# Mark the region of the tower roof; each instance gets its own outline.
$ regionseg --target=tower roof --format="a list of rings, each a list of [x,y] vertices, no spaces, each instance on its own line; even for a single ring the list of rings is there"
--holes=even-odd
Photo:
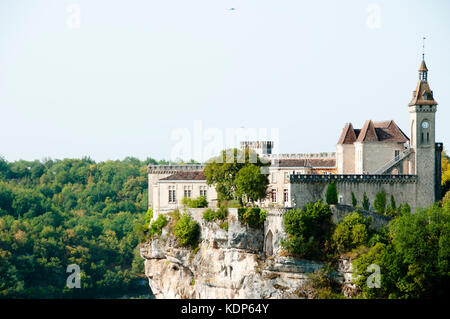
[[[346,123],[340,138],[338,142],[338,144],[353,144],[356,140],[357,135],[356,134],[351,123]]]
[[[358,142],[374,142],[378,141],[378,136],[377,136],[373,122],[371,120],[367,120],[364,125],[357,139]]]
[[[439,104],[434,100],[433,93],[433,92],[430,88],[428,82],[424,81],[419,81],[417,85],[416,90],[413,91],[413,97],[410,103],[409,102],[409,106],[420,105],[435,105]]]
[[[427,66],[426,68],[426,64],[424,60],[422,60],[421,64],[418,71],[420,72],[424,72],[428,71]]]

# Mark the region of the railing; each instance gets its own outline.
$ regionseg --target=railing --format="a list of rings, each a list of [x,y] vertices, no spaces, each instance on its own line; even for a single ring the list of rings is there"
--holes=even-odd
[[[205,167],[205,165],[201,164],[185,164],[183,165],[149,165],[148,168],[148,172],[151,173],[176,172],[179,171],[203,171]]]
[[[391,168],[396,164],[402,160],[410,154],[411,154],[412,150],[413,149],[409,148],[407,150],[396,156],[391,160],[382,166],[377,170],[373,173],[376,175],[384,174],[385,172]]]
[[[369,175],[341,174],[342,175],[334,174],[327,175],[307,174],[295,174],[290,176],[290,183],[324,182],[328,182],[332,181],[339,182],[390,182],[388,183],[397,182],[417,182],[417,175]]]

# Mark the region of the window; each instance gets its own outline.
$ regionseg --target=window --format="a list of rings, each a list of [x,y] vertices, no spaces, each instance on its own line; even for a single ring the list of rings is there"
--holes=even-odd
[[[184,197],[186,197],[190,198],[191,196],[192,191],[192,187],[190,186],[184,186]]]
[[[288,183],[290,180],[290,175],[287,171],[287,173],[285,173],[285,183]]]
[[[200,186],[200,196],[204,196],[206,199],[207,195],[207,187],[205,186]]]
[[[276,173],[271,173],[271,183],[276,183]]]
[[[175,186],[169,186],[169,197],[168,202],[171,203],[175,203],[176,201],[176,193]]]
[[[289,196],[288,189],[284,189],[284,202],[288,202]]]
[[[400,155],[400,151],[399,150],[395,150],[395,159],[398,159]]]
[[[276,201],[277,203],[277,197],[276,190],[274,189],[272,189],[271,196],[271,201],[275,203]]]

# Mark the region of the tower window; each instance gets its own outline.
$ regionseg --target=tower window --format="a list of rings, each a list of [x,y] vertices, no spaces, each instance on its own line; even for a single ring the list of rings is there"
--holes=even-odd
[[[423,145],[424,141],[424,135],[422,131],[421,133],[421,142]]]
[[[429,132],[427,132],[427,143],[429,143]]]

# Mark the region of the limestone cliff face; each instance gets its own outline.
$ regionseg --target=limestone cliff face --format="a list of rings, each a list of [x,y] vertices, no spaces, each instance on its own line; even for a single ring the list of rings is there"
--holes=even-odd
[[[145,260],[145,273],[149,281],[150,286],[156,298],[304,298],[309,296],[304,291],[310,274],[324,266],[320,263],[280,256],[277,252],[272,256],[265,256],[264,249],[264,228],[256,229],[243,225],[234,217],[230,215],[228,231],[221,229],[217,223],[197,220],[201,226],[201,242],[198,251],[194,252],[188,248],[178,246],[176,240],[167,228],[163,229],[163,235],[141,246],[141,255]],[[345,287],[351,290],[351,264],[341,265],[334,278]]]

